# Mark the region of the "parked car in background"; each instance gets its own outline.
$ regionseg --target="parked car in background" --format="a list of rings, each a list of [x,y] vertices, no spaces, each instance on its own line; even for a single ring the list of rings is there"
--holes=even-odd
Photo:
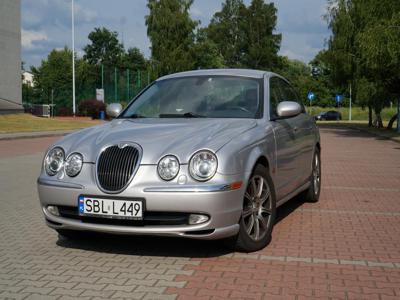
[[[322,111],[317,115],[315,116],[315,120],[320,120],[318,121],[324,120],[328,120],[326,121],[333,120],[342,120],[342,116],[340,112],[332,110],[328,111]]]
[[[48,226],[58,231],[60,235],[74,238],[76,231],[95,231],[108,233],[173,236],[200,239],[226,239],[240,251],[256,251],[266,246],[270,240],[276,216],[276,208],[301,192],[308,201],[315,202],[319,200],[321,180],[320,141],[319,132],[312,117],[306,114],[303,104],[287,80],[274,73],[251,70],[220,69],[193,71],[169,75],[158,79],[137,96],[115,119],[110,122],[67,135],[49,148],[45,156],[41,173],[37,181],[41,206]],[[111,106],[108,113],[113,114]]]

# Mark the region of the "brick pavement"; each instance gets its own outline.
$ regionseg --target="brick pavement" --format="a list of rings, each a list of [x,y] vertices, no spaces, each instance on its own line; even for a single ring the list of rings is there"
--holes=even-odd
[[[36,195],[35,180],[39,170],[42,152],[54,138],[10,141],[0,141],[0,299],[96,299],[100,298],[161,299],[325,299],[400,299],[400,145],[394,142],[381,140],[367,134],[347,129],[335,129],[323,128],[322,132],[323,185],[320,203],[314,204],[303,203],[300,199],[293,199],[278,210],[278,219],[271,244],[261,251],[249,254],[231,253],[218,243],[164,238],[95,236],[76,241],[58,239],[57,235],[44,225]]]

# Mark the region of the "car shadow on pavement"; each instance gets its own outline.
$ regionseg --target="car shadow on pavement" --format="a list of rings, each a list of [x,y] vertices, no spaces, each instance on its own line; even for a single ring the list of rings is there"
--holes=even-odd
[[[61,236],[58,237],[57,245],[61,247],[106,253],[143,256],[187,257],[194,258],[217,257],[229,254],[234,251],[222,241],[193,240],[184,238],[151,236],[130,236],[93,233],[85,233],[73,239],[69,239]],[[292,213],[304,203],[298,196],[278,208],[277,213],[276,224],[280,222]]]

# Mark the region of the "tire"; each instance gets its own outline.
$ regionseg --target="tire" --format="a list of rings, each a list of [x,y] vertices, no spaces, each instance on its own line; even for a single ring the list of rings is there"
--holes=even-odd
[[[274,186],[271,178],[268,169],[261,165],[257,165],[254,170],[250,178],[245,194],[243,202],[243,208],[242,215],[239,222],[240,227],[239,232],[232,240],[235,246],[235,250],[246,252],[252,252],[262,249],[268,245],[271,240],[276,214],[276,198]]]
[[[316,149],[313,158],[312,173],[310,177],[310,187],[303,193],[304,199],[306,202],[315,203],[319,201],[320,194],[321,188],[321,166],[320,151],[317,147]]]

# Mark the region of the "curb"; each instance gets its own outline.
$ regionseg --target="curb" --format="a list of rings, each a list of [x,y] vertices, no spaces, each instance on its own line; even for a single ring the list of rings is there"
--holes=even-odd
[[[36,138],[51,137],[62,136],[66,135],[75,131],[76,130],[70,130],[66,131],[59,131],[39,132],[30,132],[16,133],[4,134],[0,134],[0,141],[7,140],[27,139]]]

